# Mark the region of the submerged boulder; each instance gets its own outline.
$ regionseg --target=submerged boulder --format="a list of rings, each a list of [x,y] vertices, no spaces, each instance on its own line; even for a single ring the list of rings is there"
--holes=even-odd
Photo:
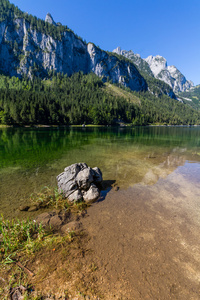
[[[86,163],[77,163],[70,166],[66,167],[62,173],[57,176],[57,180],[58,188],[59,192],[62,192],[65,197],[71,202],[75,202],[83,200],[87,202],[94,202],[99,198],[100,194],[99,190],[95,184],[99,185],[103,182],[102,174],[101,170],[97,167],[93,168],[88,167]]]

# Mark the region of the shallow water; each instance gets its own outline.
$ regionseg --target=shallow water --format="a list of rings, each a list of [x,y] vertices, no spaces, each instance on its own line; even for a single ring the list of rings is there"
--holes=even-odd
[[[179,167],[184,166],[187,161],[187,169],[193,181],[199,180],[199,172],[194,173],[193,166],[198,166],[200,161],[200,127],[185,128],[177,127],[142,127],[129,129],[123,128],[66,128],[62,129],[54,128],[42,128],[38,129],[24,128],[8,128],[0,129],[0,211],[7,217],[13,217],[23,215],[18,210],[19,205],[27,203],[31,193],[40,191],[43,186],[56,186],[56,176],[63,171],[66,166],[76,162],[85,162],[92,167],[97,166],[101,168],[105,180],[115,181],[120,188],[127,188],[139,183],[145,185],[153,185],[161,178],[165,178]]]
[[[86,257],[86,266],[94,263],[97,268],[95,274],[100,292],[108,299],[178,299],[182,300],[199,299],[200,273],[200,235],[200,127],[185,128],[173,127],[146,127],[130,129],[95,128],[35,129],[0,129],[0,211],[7,217],[34,217],[34,213],[21,213],[18,209],[19,205],[27,203],[32,192],[36,192],[46,185],[56,186],[56,175],[62,172],[65,167],[76,162],[85,162],[92,167],[97,166],[102,169],[104,180],[110,180],[120,187],[119,191],[110,190],[102,201],[93,204],[88,211],[88,215],[80,221],[90,237],[87,247],[90,251],[90,255]]]
[[[101,283],[99,287],[106,300],[115,299],[176,299],[180,300],[199,299],[200,275],[200,234],[200,190],[199,186],[200,172],[200,164],[186,161],[184,165],[179,167],[165,178],[161,178],[153,185],[146,185],[139,183],[125,190],[111,191],[103,202],[97,202],[89,209],[89,217],[81,221],[91,237],[87,248],[92,250],[92,258],[97,266],[96,276]]]

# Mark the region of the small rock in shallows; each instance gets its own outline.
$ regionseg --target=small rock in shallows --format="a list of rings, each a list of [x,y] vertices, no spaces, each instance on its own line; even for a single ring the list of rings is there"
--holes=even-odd
[[[22,211],[28,211],[30,207],[30,206],[23,205],[19,207],[19,210]]]
[[[38,210],[38,206],[34,205],[35,206],[31,206],[28,210],[28,212],[33,212]]]

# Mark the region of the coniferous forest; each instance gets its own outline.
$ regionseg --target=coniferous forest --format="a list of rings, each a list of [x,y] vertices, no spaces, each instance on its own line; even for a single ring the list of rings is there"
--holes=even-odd
[[[52,72],[47,79],[41,79],[36,76],[31,79],[25,78],[22,79],[0,75],[0,124],[27,125],[40,124],[59,125],[84,124],[105,125],[113,125],[120,121],[135,125],[160,124],[184,125],[200,124],[200,115],[197,110],[191,108],[176,100],[172,99],[165,95],[157,97],[148,92],[136,92],[126,89],[126,93],[132,94],[138,98],[138,102],[134,102],[128,98],[112,95],[106,88],[106,86],[99,77],[92,73],[85,75],[81,72],[73,74],[71,77],[61,74],[56,74]],[[123,88],[119,88],[123,93]]]

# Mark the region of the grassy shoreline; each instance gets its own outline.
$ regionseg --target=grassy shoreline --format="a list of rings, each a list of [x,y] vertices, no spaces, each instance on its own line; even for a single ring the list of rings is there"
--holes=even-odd
[[[76,299],[85,299],[86,296],[93,297],[92,299],[99,299],[94,277],[95,267],[95,263],[92,262],[88,263],[85,257],[90,256],[90,252],[87,246],[88,237],[85,231],[81,229],[70,227],[65,232],[56,227],[49,226],[45,227],[38,221],[26,219],[24,220],[5,220],[2,215],[0,218],[0,299],[9,299],[15,293],[21,293],[26,300],[38,300],[47,299],[50,295],[54,297],[53,299],[73,299],[70,297],[79,297]],[[85,216],[88,205],[81,203],[70,204],[59,194],[48,189],[46,193],[38,193],[33,198],[33,204],[37,204],[41,207],[50,207],[55,212],[55,216],[59,216],[61,212],[68,216],[69,224],[81,222],[81,218]],[[80,273],[88,279],[83,282],[80,277]],[[46,281],[51,282],[52,284],[46,284]],[[37,213],[40,214],[40,209]]]

